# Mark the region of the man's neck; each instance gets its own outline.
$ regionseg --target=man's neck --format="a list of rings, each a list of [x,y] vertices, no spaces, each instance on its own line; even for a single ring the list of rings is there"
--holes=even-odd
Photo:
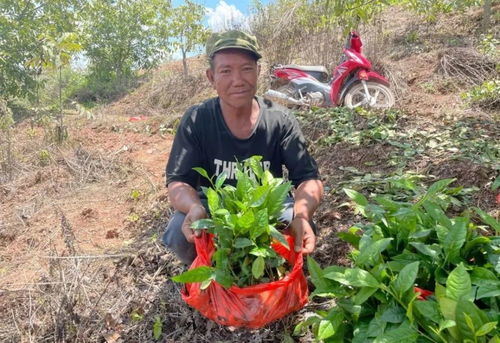
[[[237,107],[230,106],[229,104],[225,103],[221,100],[220,103],[223,117],[225,122],[232,134],[238,138],[243,139],[250,137],[257,123],[259,117],[260,109],[258,102],[254,99],[253,99],[251,104],[247,106]]]
[[[252,117],[252,114],[258,114],[259,110],[259,106],[255,98],[250,102],[244,106],[238,107],[234,107],[220,99],[220,104],[223,115],[225,119],[229,118],[239,120],[244,120]]]

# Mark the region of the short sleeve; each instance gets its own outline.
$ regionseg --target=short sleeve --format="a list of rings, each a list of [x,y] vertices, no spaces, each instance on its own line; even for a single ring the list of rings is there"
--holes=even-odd
[[[166,181],[167,185],[172,182],[177,181],[184,182],[196,189],[199,182],[199,174],[191,168],[202,165],[202,152],[196,122],[200,120],[196,106],[187,110],[182,119],[176,133],[166,168]]]
[[[291,114],[284,114],[284,121],[283,132],[280,143],[283,162],[289,173],[289,179],[295,187],[304,181],[308,180],[319,179],[318,167],[314,159],[310,155],[307,149],[306,142],[298,123],[295,117]]]

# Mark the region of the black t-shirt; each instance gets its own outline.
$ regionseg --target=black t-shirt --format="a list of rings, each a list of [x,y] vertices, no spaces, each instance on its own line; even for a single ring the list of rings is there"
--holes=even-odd
[[[167,184],[176,181],[184,182],[199,190],[199,186],[209,186],[209,182],[191,168],[196,167],[202,167],[207,171],[209,176],[217,176],[226,169],[228,176],[225,183],[235,185],[235,174],[237,161],[241,162],[254,155],[259,155],[263,157],[261,161],[264,168],[269,170],[276,177],[283,177],[283,165],[288,169],[288,177],[295,187],[304,181],[319,178],[317,164],[307,151],[305,141],[296,119],[287,109],[256,96],[260,109],[260,113],[255,129],[248,139],[239,139],[232,134],[226,124],[222,114],[219,98],[212,98],[187,110],[182,119],[176,134],[166,169]]]

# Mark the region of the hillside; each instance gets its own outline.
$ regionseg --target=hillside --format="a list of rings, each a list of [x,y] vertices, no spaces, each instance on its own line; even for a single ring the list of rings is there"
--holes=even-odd
[[[164,342],[281,342],[288,338],[297,322],[325,304],[313,301],[302,310],[260,330],[233,330],[208,321],[184,304],[180,296],[180,286],[168,279],[185,268],[161,244],[160,237],[172,211],[164,184],[164,170],[178,121],[185,109],[215,94],[205,77],[206,59],[199,55],[188,60],[191,75],[187,81],[182,76],[182,63],[178,61],[161,66],[137,88],[117,101],[86,113],[71,113],[66,116],[69,138],[62,146],[47,140],[47,126],[23,122],[16,124],[13,137],[15,162],[9,179],[5,174],[0,180],[0,339],[4,342],[77,342],[152,342],[153,322],[161,323]],[[315,218],[321,230],[314,258],[323,265],[348,265],[349,245],[338,238],[337,233],[346,231],[362,218],[349,207],[342,188],[352,188],[366,195],[391,194],[397,199],[409,199],[435,180],[455,177],[454,187],[464,187],[455,194],[457,201],[451,211],[458,214],[468,207],[478,207],[500,220],[500,204],[492,185],[500,170],[500,116],[498,102],[493,108],[471,105],[460,95],[487,79],[498,79],[498,59],[486,58],[475,49],[481,13],[476,11],[441,16],[432,25],[396,7],[383,15],[383,38],[376,52],[373,47],[376,33],[368,26],[364,38],[367,54],[371,53],[377,65],[390,79],[397,96],[397,107],[386,112],[350,111],[344,108],[303,110],[296,113],[317,162],[326,188],[325,198]],[[267,89],[270,60],[263,56],[260,95]],[[313,339],[308,335],[296,338],[299,342],[309,342]]]

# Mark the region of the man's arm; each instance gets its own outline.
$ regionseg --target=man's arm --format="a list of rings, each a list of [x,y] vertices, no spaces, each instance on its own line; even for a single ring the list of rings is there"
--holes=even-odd
[[[186,215],[184,222],[182,226],[182,230],[188,242],[194,242],[194,235],[199,236],[202,233],[198,230],[195,231],[191,229],[191,224],[197,220],[208,217],[206,211],[200,200],[198,194],[195,189],[185,182],[175,181],[168,184],[168,192],[170,201],[173,207],[180,212],[185,213]]]
[[[290,226],[291,228],[291,233],[295,238],[295,251],[298,252],[302,251],[305,255],[313,252],[316,244],[316,238],[310,223],[313,214],[319,205],[323,196],[323,183],[319,180],[306,180],[297,187],[294,198],[294,218]]]

